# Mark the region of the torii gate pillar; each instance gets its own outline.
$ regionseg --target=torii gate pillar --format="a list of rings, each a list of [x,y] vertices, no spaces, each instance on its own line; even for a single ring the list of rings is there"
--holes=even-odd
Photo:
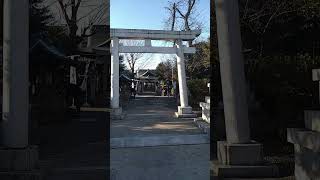
[[[176,112],[176,117],[177,117],[185,118],[183,117],[193,118],[197,115],[192,112],[192,107],[189,106],[188,103],[187,85],[186,81],[185,62],[183,47],[182,42],[181,40],[178,40],[176,45],[177,51],[176,58],[177,56],[177,62],[178,78],[179,86],[180,102],[180,106],[178,106],[178,112]]]
[[[240,26],[239,15],[238,1],[215,0],[218,41],[219,55],[224,107],[226,132],[226,141],[217,141],[217,151],[218,161],[214,163],[214,176],[233,178],[260,178],[275,177],[277,174],[277,168],[263,163],[263,144],[251,140],[250,135],[250,129],[248,115],[248,110],[245,87],[245,77],[242,53]]]
[[[119,38],[115,37],[112,40],[112,44],[111,63],[111,84],[110,105],[112,110],[111,115],[112,118],[115,119],[119,119],[121,118],[122,110],[119,103],[119,65]]]
[[[29,0],[4,0],[3,13],[3,109],[1,125],[0,166],[0,177],[4,177],[4,179],[39,179],[39,174],[37,174],[38,166],[38,154],[37,147],[31,146],[28,141],[29,117],[29,104],[28,81],[29,73],[28,69],[29,45],[29,25],[28,21],[29,15]],[[19,16],[15,13],[19,11]]]

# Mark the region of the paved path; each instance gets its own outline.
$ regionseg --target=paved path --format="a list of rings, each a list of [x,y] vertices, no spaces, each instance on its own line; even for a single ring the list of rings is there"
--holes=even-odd
[[[115,120],[111,122],[111,138],[121,137],[144,136],[151,136],[157,134],[170,134],[174,134],[179,135],[184,134],[188,135],[193,134],[200,134],[201,132],[195,125],[194,127],[193,119],[181,119],[173,118],[175,110],[177,112],[177,107],[175,102],[173,98],[164,97],[158,96],[137,96],[136,99],[132,100],[129,104],[125,111],[125,118],[121,120]]]
[[[177,108],[174,99],[165,97],[145,96],[138,96],[130,102],[126,110],[126,115],[124,119],[120,120],[113,120],[111,123],[111,155],[110,159],[111,167],[111,179],[114,180],[179,180],[209,180],[209,166],[210,168],[209,157],[210,153],[208,137],[199,130],[194,124],[192,119],[179,119],[172,117]]]

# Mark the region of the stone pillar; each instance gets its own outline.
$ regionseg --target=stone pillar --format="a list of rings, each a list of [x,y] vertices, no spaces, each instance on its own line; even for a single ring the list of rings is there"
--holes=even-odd
[[[239,17],[238,3],[235,1],[216,0],[216,7],[217,29],[220,61],[222,89],[225,114],[226,132],[228,143],[246,143],[250,141],[250,133],[248,117],[248,110],[246,98],[246,92],[245,90],[246,86],[242,53]]]
[[[121,109],[119,105],[119,63],[119,38],[114,37],[112,40],[112,48],[111,67],[111,93],[110,97],[111,101],[111,105],[112,111],[113,109],[112,115],[118,116],[120,115],[122,110]]]
[[[246,85],[242,53],[239,17],[238,1],[234,0],[215,0],[217,26],[218,42],[221,73],[225,119],[227,141],[217,141],[217,153],[218,161],[215,165],[214,176],[231,178],[268,177],[273,177],[277,175],[277,171],[275,167],[269,166],[263,164],[263,151],[262,144],[250,140],[250,129],[248,117],[248,110],[246,98]]]
[[[29,0],[4,0],[4,13],[3,56],[3,113],[2,117],[3,121],[2,123],[3,141],[4,146],[11,148],[24,148],[28,146],[28,127],[29,105],[28,79],[29,75],[28,69],[29,45],[29,30],[28,21],[29,13],[28,15]],[[19,11],[19,16],[15,13]]]
[[[29,18],[29,0],[4,0],[3,33],[3,111],[1,127],[3,147],[0,147],[0,179],[39,179],[40,175],[38,170],[38,154],[37,147],[29,145],[28,141],[29,97],[29,71],[28,73],[29,67],[28,61],[29,55]],[[20,15],[16,15],[18,11]]]
[[[193,117],[197,116],[192,112],[192,107],[189,106],[188,103],[187,84],[186,79],[185,64],[185,60],[183,47],[181,39],[176,42],[177,52],[177,56],[176,54],[177,62],[178,80],[179,84],[180,104],[179,108],[178,106],[178,111],[176,114],[177,117]]]

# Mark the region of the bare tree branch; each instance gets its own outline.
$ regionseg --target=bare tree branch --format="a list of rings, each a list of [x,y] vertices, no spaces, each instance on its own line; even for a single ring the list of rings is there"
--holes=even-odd
[[[64,17],[67,23],[70,21],[69,15],[67,13],[66,6],[63,2],[63,0],[58,0],[58,2],[62,11],[64,15]]]
[[[138,61],[142,58],[144,54],[142,53],[125,53],[124,55],[125,59],[127,62],[131,71],[132,75],[133,76],[134,76],[135,69]],[[121,43],[126,46],[142,46],[144,45],[142,41],[132,40],[120,40],[120,44]],[[131,77],[133,78],[135,77]]]
[[[92,29],[93,25],[101,22],[105,19],[104,16],[108,7],[108,3],[96,4],[89,4],[93,2],[92,1],[86,0],[54,0],[59,3],[59,7],[68,27],[69,31],[69,37],[71,37],[71,39],[76,39],[74,38],[80,37],[80,39],[88,37],[93,35],[94,33],[92,30],[89,34],[89,29]],[[80,16],[80,12],[79,14],[81,7],[82,9],[86,8],[90,11]],[[80,31],[79,36],[77,35],[79,28],[80,26]],[[86,22],[82,20],[87,19]],[[80,24],[81,21],[85,23]]]

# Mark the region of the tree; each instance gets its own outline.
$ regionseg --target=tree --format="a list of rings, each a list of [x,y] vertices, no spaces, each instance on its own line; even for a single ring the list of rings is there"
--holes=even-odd
[[[48,25],[52,24],[54,21],[53,17],[48,7],[49,6],[44,5],[44,0],[29,0],[29,5],[30,3],[29,10],[29,14],[30,20],[29,25],[30,33],[33,34],[39,32],[44,32],[48,30]]]
[[[134,78],[135,70],[136,65],[138,60],[144,55],[140,53],[126,53],[125,56],[125,58],[127,62],[129,65],[130,70],[131,72],[132,78]]]
[[[3,0],[0,0],[0,40],[2,43],[3,39]]]
[[[167,60],[160,63],[158,65],[156,68],[156,75],[158,76],[159,80],[172,80],[176,81],[177,79],[176,63],[173,63],[177,61],[168,59]]]
[[[145,54],[141,53],[126,53],[125,52],[124,57],[129,66],[129,68],[131,72],[132,78],[134,78],[135,70],[137,63],[143,56]],[[143,42],[142,41],[130,40],[124,40],[120,42],[125,46],[143,46]]]
[[[169,24],[170,24],[171,30],[181,30],[188,31],[196,29],[202,29],[203,25],[199,18],[196,9],[196,7],[197,3],[201,0],[170,0],[172,1],[168,1],[168,5],[164,8],[169,11],[169,15],[167,19],[165,21],[167,27],[168,25]],[[189,46],[192,46],[192,41],[188,41]]]
[[[169,16],[166,22],[165,21],[166,25],[166,26],[170,26],[170,30],[173,31],[175,30],[176,18],[177,4],[174,2],[168,2],[168,6],[164,8],[169,11]]]
[[[119,71],[121,75],[126,69],[126,67],[124,61],[124,57],[125,56],[121,55],[119,57]]]
[[[313,33],[313,36],[318,36],[316,32],[319,28],[320,6],[320,2],[315,0],[298,0],[294,1],[288,0],[272,0],[260,1],[240,0],[240,17],[242,28],[243,43],[245,48],[251,49],[255,57],[261,57],[267,54],[284,53],[297,53],[297,47],[292,47],[302,43],[301,36],[305,36],[307,34]],[[303,49],[305,45],[302,45],[299,51]],[[300,43],[296,42],[300,40]]]
[[[94,30],[92,27],[96,24],[98,24],[105,20],[106,13],[109,9],[109,0],[102,3],[97,1],[74,0],[56,0],[59,6],[61,14],[67,26],[68,30],[68,36],[69,36],[72,48],[76,48],[79,43],[86,37],[92,36],[94,34]],[[79,25],[82,20],[83,22],[85,18],[87,20],[81,28],[79,34]]]
[[[202,41],[204,42],[200,42],[193,45],[196,49],[196,53],[191,55],[186,65],[186,69],[188,76],[190,76],[191,80],[193,78],[209,78],[210,70],[210,45],[209,41]]]
[[[165,8],[165,9],[169,11],[169,15],[166,21],[167,27],[170,23],[171,27],[171,30],[178,30],[189,31],[197,29],[203,29],[203,24],[197,12],[197,5],[201,0],[171,0]],[[207,77],[209,74],[209,58],[210,50],[209,43],[198,43],[194,45],[192,41],[188,41],[189,47],[196,46],[197,50],[201,51],[194,55],[186,55],[185,57],[186,59],[187,75],[191,77],[200,77],[200,73],[201,74]]]

